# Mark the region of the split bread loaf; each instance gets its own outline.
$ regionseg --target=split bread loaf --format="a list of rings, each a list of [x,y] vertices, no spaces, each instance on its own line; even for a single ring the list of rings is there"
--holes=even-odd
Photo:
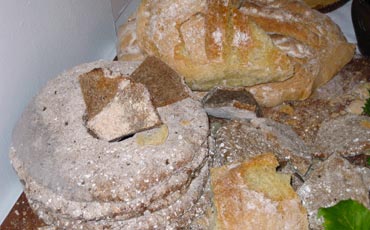
[[[298,196],[290,185],[290,176],[285,174],[276,173],[276,168],[279,164],[273,153],[266,153],[256,157],[251,160],[237,164],[229,165],[211,169],[211,185],[213,197],[212,198],[215,210],[213,221],[213,228],[218,230],[259,229],[279,230],[283,229],[298,230],[308,229],[307,212],[303,207]]]
[[[347,42],[339,27],[327,16],[309,8],[304,2],[292,0],[274,0],[272,5],[266,1],[261,0],[259,4],[245,1],[241,10],[245,13],[269,34],[274,41],[274,44],[287,53],[295,64],[295,72],[293,77],[284,82],[270,83],[249,87],[248,89],[255,97],[257,101],[266,106],[273,106],[287,100],[303,100],[310,96],[313,90],[329,81],[346,64],[352,59],[355,50],[355,46]]]
[[[264,106],[274,106],[288,100],[302,100],[307,98],[314,89],[330,80],[353,56],[355,47],[347,42],[338,26],[327,16],[312,9],[302,1],[294,0],[232,0],[226,1],[217,0],[213,1],[207,0],[143,0],[137,12],[136,19],[129,21],[130,27],[126,26],[126,32],[120,38],[120,50],[124,50],[121,60],[139,59],[143,56],[150,55],[157,56],[183,76],[187,84],[194,90],[209,90],[215,86],[238,87],[243,86],[254,95],[258,103]],[[136,54],[131,56],[130,50]]]

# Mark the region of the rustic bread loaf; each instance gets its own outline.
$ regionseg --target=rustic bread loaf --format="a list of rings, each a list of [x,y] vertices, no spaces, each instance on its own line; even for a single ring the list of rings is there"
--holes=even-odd
[[[136,23],[137,42],[125,43],[125,39],[120,39],[126,50],[131,49],[136,52],[127,52],[123,59],[135,60],[136,57],[129,55],[140,53],[143,57],[148,54],[159,57],[182,75],[193,90],[208,90],[215,86],[246,86],[260,104],[264,106],[273,106],[287,100],[304,100],[311,94],[314,89],[330,80],[353,56],[355,47],[347,42],[337,25],[327,16],[311,9],[308,5],[301,1],[293,0],[276,0],[268,1],[262,0],[202,1],[187,0],[183,1],[153,0],[144,0],[137,13],[137,18],[129,23]],[[126,33],[131,34],[135,33],[132,28]],[[141,51],[136,51],[139,45]]]
[[[140,47],[148,53],[159,57],[184,76],[186,81],[192,89],[201,90],[209,90],[215,85],[238,86],[248,86],[268,82],[282,81],[293,76],[293,64],[286,54],[276,47],[269,36],[256,24],[240,11],[232,2],[212,1],[177,1],[157,0],[151,1],[143,0],[138,11],[137,22],[137,34]]]
[[[295,76],[283,82],[262,84],[249,88],[250,92],[255,96],[257,101],[266,106],[274,106],[286,100],[302,100],[307,98],[314,89],[330,80],[343,66],[351,60],[354,54],[354,45],[347,42],[338,26],[327,16],[309,8],[304,2],[293,0],[288,1],[284,0],[265,1],[262,0],[258,1],[244,1],[240,10],[259,25],[265,31],[271,36],[276,46],[285,51],[292,59],[295,64]]]
[[[211,185],[216,218],[216,225],[214,229],[223,230],[252,229],[275,229],[279,230],[284,229],[308,229],[307,212],[303,207],[299,198],[290,185],[290,176],[284,174],[276,173],[275,169],[279,164],[272,153],[268,153],[260,155],[249,161],[234,165],[228,165],[211,169]]]
[[[118,227],[111,229],[154,229],[156,224],[159,229],[164,229],[168,225],[180,222],[189,223],[208,177],[208,150],[207,146],[208,136],[208,118],[200,102],[192,98],[182,81],[173,79],[172,85],[182,97],[169,100],[161,94],[163,102],[154,104],[159,117],[166,127],[166,131],[162,132],[156,128],[146,129],[114,142],[98,138],[89,131],[85,119],[87,112],[99,113],[99,109],[87,109],[89,102],[100,97],[108,97],[109,103],[104,100],[98,101],[99,105],[103,104],[103,110],[116,102],[114,97],[107,95],[105,91],[114,91],[115,86],[119,96],[122,84],[110,86],[106,83],[119,78],[128,79],[136,84],[146,85],[151,83],[140,81],[140,63],[97,61],[92,63],[81,64],[51,80],[30,103],[14,129],[10,158],[19,177],[25,184],[24,190],[31,205],[45,223],[61,229],[80,229],[81,225],[87,229],[102,229],[110,225]],[[93,78],[100,73],[104,76],[98,76],[97,88],[102,87],[107,90],[98,91],[90,90],[92,99],[85,100],[82,88],[94,85],[80,80],[86,77]],[[141,94],[129,93],[132,98],[128,99],[142,109],[147,103],[138,104]],[[166,69],[155,62],[154,68],[160,68],[164,77]],[[151,87],[159,91],[169,91],[166,87]],[[163,139],[160,143],[151,141],[156,137]],[[120,112],[109,113],[113,116],[120,115]],[[122,106],[121,110],[127,112],[128,107]],[[131,77],[134,70],[136,74],[135,79]],[[115,128],[114,122],[108,124]],[[130,82],[126,87],[133,86]],[[151,64],[145,61],[144,65]],[[165,92],[164,95],[172,96]],[[104,80],[99,77],[108,78]]]

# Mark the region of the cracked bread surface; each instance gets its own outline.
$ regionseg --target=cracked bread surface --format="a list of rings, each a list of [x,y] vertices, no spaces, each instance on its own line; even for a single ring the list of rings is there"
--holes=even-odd
[[[147,211],[154,212],[169,206],[180,198],[174,194],[180,191],[186,192],[188,187],[204,166],[208,156],[207,146],[208,126],[208,119],[199,102],[189,97],[169,105],[157,108],[159,115],[168,128],[168,137],[162,145],[153,146],[137,144],[135,135],[119,142],[109,142],[97,139],[88,133],[83,121],[85,107],[81,91],[78,84],[78,76],[96,68],[102,68],[108,77],[116,77],[122,75],[128,76],[139,66],[141,62],[114,62],[98,61],[92,63],[84,64],[65,72],[49,82],[43,90],[34,99],[27,108],[14,131],[13,142],[10,155],[14,167],[25,186],[25,192],[28,198],[36,203],[42,204],[44,210],[54,213],[61,217],[71,220],[96,220],[116,217],[122,220],[136,218],[143,215]],[[204,187],[200,186],[195,189],[197,193],[192,198],[196,199]]]

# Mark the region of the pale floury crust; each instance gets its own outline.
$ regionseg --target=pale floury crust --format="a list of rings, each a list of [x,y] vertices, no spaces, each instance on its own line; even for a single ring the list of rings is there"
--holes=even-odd
[[[120,59],[138,60],[137,52],[143,57],[148,54],[156,55],[185,77],[186,82],[195,90],[207,90],[217,85],[232,86],[246,86],[261,106],[274,106],[288,100],[303,100],[310,96],[314,89],[330,80],[353,57],[355,46],[347,42],[337,25],[327,16],[312,9],[303,2],[294,0],[248,1],[180,1],[157,0],[143,2],[134,21],[130,21],[130,28],[120,40],[123,50],[136,50],[132,53],[128,52]],[[126,36],[137,37],[135,41],[127,44]],[[225,12],[229,12],[229,17],[224,16]],[[227,28],[226,23],[233,24]],[[245,30],[249,33],[240,33]]]
[[[210,90],[214,85],[235,86],[241,85],[246,86],[275,81],[282,81],[293,76],[293,66],[287,55],[274,46],[272,41],[268,35],[244,14],[236,8],[237,6],[232,3],[217,1],[206,1],[143,1],[137,15],[137,35],[140,47],[148,53],[159,57],[182,75],[191,88],[197,90]]]
[[[96,61],[92,63],[82,64],[61,74],[49,82],[30,103],[14,130],[10,157],[19,177],[24,183],[24,191],[36,213],[48,224],[67,229],[74,229],[86,225],[92,229],[100,229],[108,225],[120,227],[124,226],[128,229],[153,229],[153,225],[164,226],[170,223],[174,225],[188,223],[199,208],[196,204],[202,194],[208,175],[207,161],[208,157],[207,141],[208,133],[208,118],[200,102],[188,97],[168,105],[156,108],[161,120],[168,130],[165,140],[158,145],[139,144],[135,135],[118,142],[110,142],[96,138],[88,132],[83,119],[86,107],[78,80],[80,75],[101,67],[106,77],[115,78],[122,75],[128,77],[141,63]],[[145,135],[154,130],[150,129],[139,133]],[[139,227],[139,219],[142,225],[147,228]],[[175,215],[187,217],[180,219]]]

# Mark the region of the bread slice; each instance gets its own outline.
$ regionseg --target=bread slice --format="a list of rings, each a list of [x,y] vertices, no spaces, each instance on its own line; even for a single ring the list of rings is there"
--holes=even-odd
[[[278,230],[285,229],[308,229],[308,223],[306,210],[304,209],[298,196],[290,185],[290,176],[288,175],[277,173],[275,169],[278,165],[278,162],[272,153],[267,153],[258,156],[249,161],[234,165],[228,165],[211,169],[211,184],[215,209],[216,220],[215,229],[219,230],[223,229],[227,230],[248,229],[274,229]]]

